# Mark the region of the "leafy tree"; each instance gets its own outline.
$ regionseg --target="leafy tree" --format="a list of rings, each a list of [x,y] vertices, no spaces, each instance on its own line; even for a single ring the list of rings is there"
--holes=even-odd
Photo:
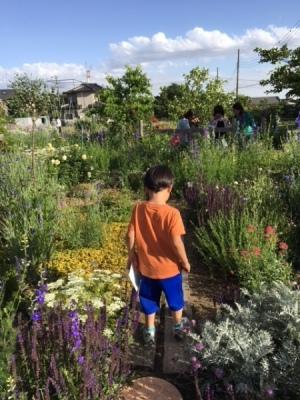
[[[184,75],[184,82],[181,86],[180,90],[182,94],[169,102],[168,109],[169,115],[171,115],[173,120],[178,120],[187,110],[191,109],[197,117],[199,117],[202,123],[206,123],[211,117],[213,107],[217,104],[222,104],[225,110],[230,108],[234,98],[232,94],[226,94],[223,87],[224,81],[217,79],[213,79],[209,77],[209,70],[207,69],[196,67],[189,72],[188,74]]]
[[[40,79],[31,79],[28,75],[24,74],[25,75],[16,75],[15,79],[10,84],[10,88],[14,89],[14,95],[8,102],[8,107],[10,115],[14,117],[29,117],[36,118],[41,115],[52,115],[53,107],[58,100],[58,97],[55,93],[48,90],[44,81]]]
[[[98,93],[100,105],[99,112],[103,123],[110,127],[110,131],[114,134],[113,136],[118,139],[128,139],[136,131],[140,120],[148,121],[153,114],[153,98],[150,81],[139,65],[135,68],[127,66],[124,74],[121,78],[116,78],[112,76],[107,76],[108,86]]]
[[[168,107],[170,102],[174,101],[176,99],[180,99],[183,95],[182,85],[175,83],[173,83],[167,86],[161,87],[159,95],[155,97],[154,108],[154,112],[156,117],[159,118],[166,118],[166,119],[170,118],[169,111]]]
[[[268,79],[263,80],[259,83],[264,86],[269,85],[273,87],[265,92],[270,93],[279,93],[287,89],[287,97],[300,97],[300,47],[293,50],[287,48],[287,44],[279,48],[275,47],[268,50],[257,48],[254,50],[260,55],[260,63],[270,63],[276,66],[270,75]]]
[[[15,79],[10,83],[10,87],[14,90],[14,95],[8,102],[9,113],[14,117],[31,117],[33,122],[32,129],[32,174],[34,178],[34,168],[35,160],[34,156],[35,138],[34,132],[35,128],[36,118],[41,115],[50,114],[54,103],[58,97],[54,92],[49,92],[47,89],[44,81],[40,79],[31,79],[28,75],[24,74],[25,75],[16,75]]]
[[[4,107],[2,105],[0,101],[0,134],[1,134],[5,133],[6,129],[6,125],[7,119],[5,115]]]

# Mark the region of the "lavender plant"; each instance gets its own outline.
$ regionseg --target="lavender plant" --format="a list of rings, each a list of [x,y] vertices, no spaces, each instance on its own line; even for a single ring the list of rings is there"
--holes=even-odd
[[[2,271],[7,271],[11,266],[15,264],[16,257],[20,260],[27,260],[30,264],[27,270],[27,281],[34,281],[37,277],[37,268],[44,262],[50,259],[52,253],[54,248],[56,225],[58,217],[57,197],[60,192],[60,188],[56,180],[48,175],[43,164],[37,164],[36,179],[32,180],[30,161],[26,156],[18,154],[4,156],[0,165],[0,227],[1,263]]]
[[[206,225],[209,220],[220,214],[226,217],[233,209],[238,213],[242,211],[243,207],[243,200],[240,194],[236,190],[229,186],[224,186],[209,184],[205,183],[202,178],[196,183],[191,183],[187,184],[184,190],[184,197],[190,207],[196,211],[196,219],[199,226]]]
[[[85,322],[80,321],[79,316],[76,310],[69,311],[63,310],[59,307],[52,309],[45,309],[44,304],[45,294],[45,287],[40,287],[37,293],[37,305],[31,322],[20,318],[18,324],[17,352],[12,367],[13,377],[16,384],[16,390],[20,393],[27,393],[28,398],[43,399],[47,400],[62,399],[74,400],[81,399],[100,399],[107,400],[116,399],[120,388],[129,376],[129,343],[132,333],[136,326],[136,312],[132,309],[125,307],[115,326],[113,337],[108,338],[105,332],[107,325],[107,318],[105,308],[98,312],[89,306],[87,310],[87,318]]]

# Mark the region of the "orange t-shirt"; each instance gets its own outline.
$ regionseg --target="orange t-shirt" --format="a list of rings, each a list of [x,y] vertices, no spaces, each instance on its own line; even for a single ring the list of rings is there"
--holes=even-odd
[[[172,235],[176,235],[180,236],[185,234],[185,230],[180,213],[177,209],[166,204],[162,205],[149,202],[138,203],[134,208],[129,226],[128,231],[134,230],[135,236],[135,243],[138,259],[140,273],[144,276],[154,279],[163,279],[172,277],[176,275],[180,272],[180,267],[178,258],[173,247],[171,239]]]

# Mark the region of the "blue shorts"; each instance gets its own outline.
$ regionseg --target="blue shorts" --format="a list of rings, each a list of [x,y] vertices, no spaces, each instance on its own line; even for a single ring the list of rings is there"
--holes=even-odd
[[[182,283],[182,276],[183,275],[179,274],[173,277],[159,280],[160,279],[153,279],[145,277],[142,277],[140,285],[139,295],[142,312],[147,315],[155,313],[160,309],[160,303],[161,293],[164,292],[170,311],[177,311],[181,310],[184,306],[184,297]]]

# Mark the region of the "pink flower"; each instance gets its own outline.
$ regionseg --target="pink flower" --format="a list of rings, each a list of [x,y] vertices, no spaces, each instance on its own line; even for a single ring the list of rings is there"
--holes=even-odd
[[[275,227],[274,229],[272,226],[267,226],[264,231],[265,235],[268,237],[274,236],[276,233]]]
[[[288,244],[284,242],[280,242],[278,246],[280,250],[284,251],[288,250]]]

